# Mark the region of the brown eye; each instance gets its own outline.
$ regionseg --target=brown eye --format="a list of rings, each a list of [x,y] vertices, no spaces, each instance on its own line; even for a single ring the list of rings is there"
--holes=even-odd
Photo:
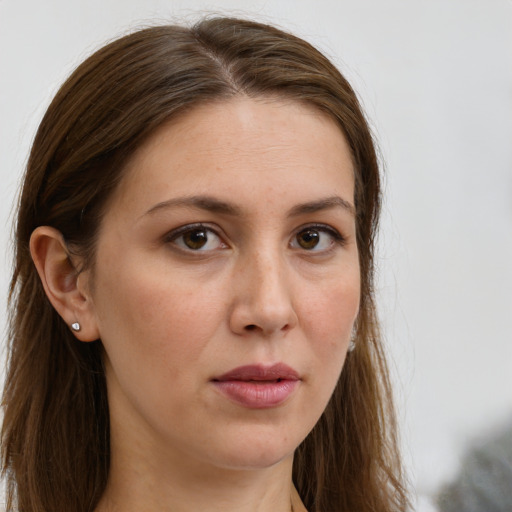
[[[301,229],[295,234],[290,242],[290,246],[294,249],[298,249],[307,251],[313,254],[324,254],[338,246],[343,246],[345,243],[345,239],[339,232],[339,231],[327,225],[311,225]]]
[[[318,231],[310,229],[307,229],[302,231],[296,235],[296,239],[299,246],[304,249],[314,249],[318,244],[320,240],[320,235]]]
[[[166,238],[166,242],[174,245],[185,251],[204,252],[227,248],[227,246],[215,231],[206,227],[199,225],[189,225],[178,229],[171,233]]]
[[[196,230],[190,231],[182,235],[184,245],[188,248],[194,250],[198,250],[202,248],[207,244],[208,240],[208,235],[205,229],[198,229]]]

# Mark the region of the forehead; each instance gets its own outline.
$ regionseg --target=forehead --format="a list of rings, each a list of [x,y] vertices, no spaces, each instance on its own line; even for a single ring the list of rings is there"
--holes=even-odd
[[[312,195],[339,195],[352,202],[353,198],[354,173],[350,151],[341,130],[332,119],[312,106],[292,100],[273,98],[253,99],[242,97],[199,106],[157,129],[137,151],[128,163],[124,176],[113,199],[131,202],[134,209],[149,207],[149,203],[166,200],[174,196],[196,194],[213,194],[222,199],[250,204],[251,196],[271,198],[271,191],[279,190],[281,198],[300,201],[310,200]]]

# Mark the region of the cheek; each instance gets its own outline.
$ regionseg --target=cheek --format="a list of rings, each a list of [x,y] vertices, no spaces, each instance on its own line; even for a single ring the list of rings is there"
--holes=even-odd
[[[332,347],[347,343],[350,337],[353,325],[356,319],[359,310],[360,294],[358,277],[348,280],[339,280],[339,285],[333,278],[333,284],[318,289],[309,303],[308,311],[305,315],[308,330],[316,332],[315,337],[321,343]]]
[[[303,315],[303,328],[310,342],[313,356],[310,369],[315,377],[316,385],[328,394],[332,392],[342,370],[353,328],[359,310],[360,294],[360,283],[358,273],[349,278],[331,279],[329,283],[317,289],[308,302],[309,306]]]
[[[138,265],[130,272],[130,265],[119,264],[114,272],[104,273],[101,281],[102,287],[97,299],[99,329],[109,357],[135,357],[140,361],[152,359],[154,364],[159,365],[165,360],[179,371],[187,360],[197,358],[218,326],[223,320],[221,312],[222,302],[219,298],[217,289],[212,286],[202,286],[200,292],[191,285],[189,280],[165,270],[145,269],[143,265]],[[123,355],[117,355],[119,348],[123,346]]]

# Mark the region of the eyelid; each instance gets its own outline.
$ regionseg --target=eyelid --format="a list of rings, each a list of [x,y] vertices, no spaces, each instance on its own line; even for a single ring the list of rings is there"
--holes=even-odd
[[[308,229],[315,230],[325,233],[332,237],[335,245],[340,246],[344,246],[347,241],[346,237],[337,229],[327,224],[315,223],[310,224],[306,224],[301,226],[294,231],[290,245],[296,236],[302,232],[308,230]],[[296,249],[302,250],[308,253],[325,253],[329,251],[332,247],[328,249],[314,251],[316,250],[312,249],[310,250],[299,247]]]
[[[169,244],[174,243],[175,248],[181,251],[189,253],[206,253],[214,251],[216,249],[204,250],[198,250],[182,247],[175,243],[176,240],[187,233],[197,230],[204,230],[213,234],[219,239],[223,247],[222,248],[228,247],[228,245],[225,241],[225,237],[220,234],[219,229],[215,229],[210,225],[200,222],[194,223],[184,225],[172,230],[164,235],[163,240],[164,243]]]
[[[195,229],[212,229],[203,223],[196,223],[186,224],[171,230],[164,235],[163,240],[166,242],[170,242],[174,240],[178,237],[186,233]]]

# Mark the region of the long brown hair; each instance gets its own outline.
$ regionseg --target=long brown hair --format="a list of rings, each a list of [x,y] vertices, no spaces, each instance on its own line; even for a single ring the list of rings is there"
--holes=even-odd
[[[379,512],[404,511],[407,504],[401,473],[389,379],[379,335],[373,296],[374,242],[380,206],[379,169],[371,134],[353,89],[330,61],[305,41],[270,26],[238,19],[214,18],[201,21],[193,27],[161,26],[140,30],[108,44],[83,62],[60,89],[44,116],[32,146],[19,204],[15,238],[15,267],[10,290],[10,316],[8,372],[3,396],[2,463],[7,482],[7,509],[26,512],[93,511],[106,486],[110,461],[109,416],[101,342],[79,343],[47,300],[29,253],[29,240],[34,228],[45,224],[60,230],[69,246],[84,258],[86,265],[94,265],[95,241],[107,200],[122,177],[125,163],[146,138],[164,122],[204,102],[237,96],[280,96],[311,104],[337,122],[351,149],[355,168],[357,233],[361,273],[361,302],[357,325],[356,349],[348,355],[340,380],[323,416],[295,453],[293,479],[309,512]]]

